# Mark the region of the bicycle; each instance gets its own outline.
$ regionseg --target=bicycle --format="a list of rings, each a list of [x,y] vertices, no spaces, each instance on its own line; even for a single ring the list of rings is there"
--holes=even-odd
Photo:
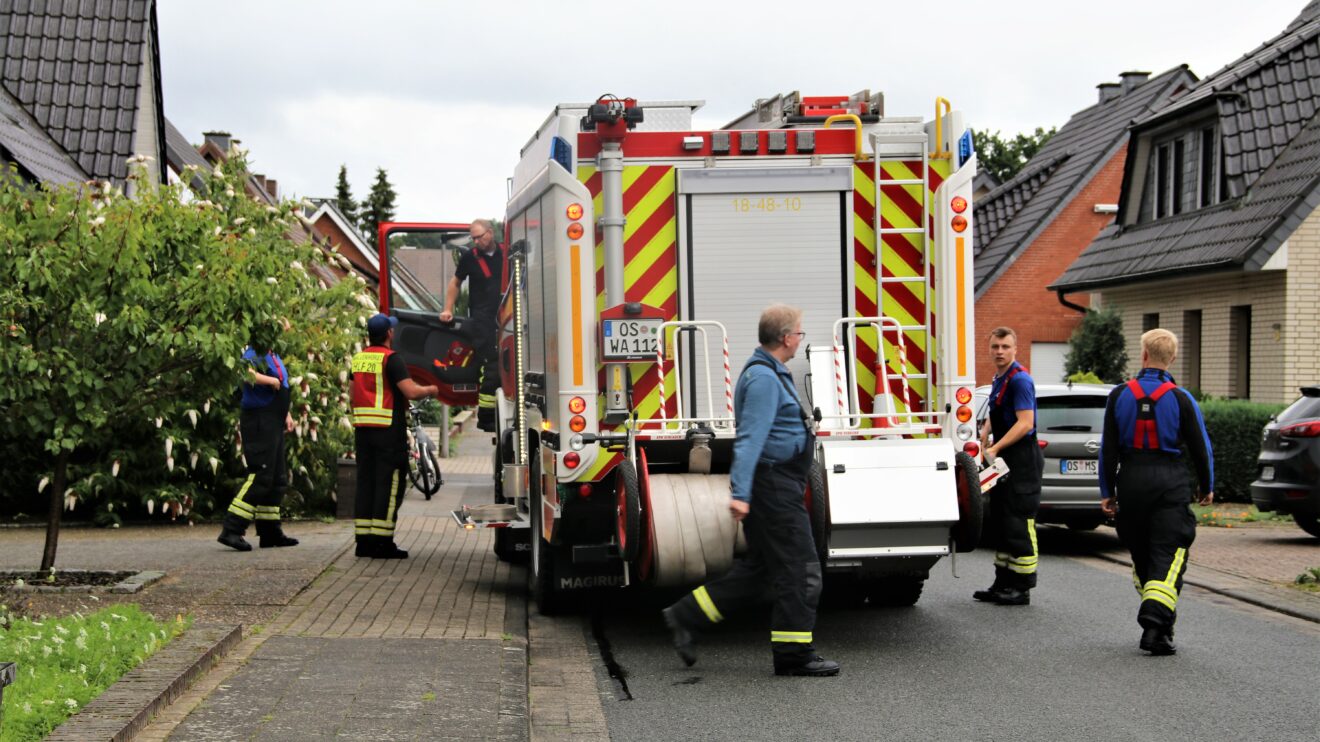
[[[426,500],[430,500],[444,483],[438,459],[436,446],[422,424],[420,407],[411,406],[409,412],[409,435],[410,439],[409,454],[409,478],[413,486],[424,495]]]

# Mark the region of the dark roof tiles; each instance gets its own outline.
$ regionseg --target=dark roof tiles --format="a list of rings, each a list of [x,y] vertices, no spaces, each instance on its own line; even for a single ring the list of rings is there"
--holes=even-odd
[[[11,160],[17,164],[32,177],[39,181],[55,185],[62,185],[88,180],[88,175],[58,142],[53,139],[15,97],[0,87],[0,159]]]

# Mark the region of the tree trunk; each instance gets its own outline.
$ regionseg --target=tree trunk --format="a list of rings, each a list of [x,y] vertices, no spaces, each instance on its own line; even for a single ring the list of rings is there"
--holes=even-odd
[[[56,459],[53,474],[52,490],[49,501],[50,505],[45,542],[41,564],[40,571],[47,572],[54,566],[57,548],[61,518],[64,507],[65,494],[67,482],[67,469],[69,457],[68,452],[61,452]]]

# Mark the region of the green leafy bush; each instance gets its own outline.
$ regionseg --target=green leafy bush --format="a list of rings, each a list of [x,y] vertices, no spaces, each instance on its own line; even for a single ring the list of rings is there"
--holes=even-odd
[[[1065,374],[1070,375],[1089,371],[1105,383],[1116,384],[1124,381],[1127,357],[1121,317],[1114,309],[1106,308],[1101,310],[1088,310],[1082,321],[1069,339],[1069,349],[1065,361]]]
[[[1250,503],[1250,483],[1256,479],[1258,458],[1264,426],[1283,409],[1284,405],[1255,403],[1243,400],[1208,399],[1200,404],[1214,453],[1216,482],[1215,487],[1216,501]]]
[[[1071,373],[1066,378],[1067,383],[1092,384],[1104,384],[1103,380],[1094,373],[1090,371]]]
[[[0,386],[0,457],[7,465],[0,487],[0,511],[58,514],[61,505],[112,526],[124,512],[183,519],[223,510],[242,477],[235,392],[246,371],[239,355],[253,332],[289,324],[273,345],[290,367],[296,432],[288,437],[290,484],[288,503],[293,510],[329,509],[338,456],[351,447],[343,373],[376,302],[356,276],[329,285],[331,257],[314,244],[297,244],[287,236],[301,206],[292,202],[267,207],[244,194],[245,165],[239,157],[203,177],[204,185],[191,196],[178,187],[144,188],[132,199],[105,183],[64,189],[32,188],[11,177],[0,177],[0,370],[7,383]]]
[[[0,625],[0,658],[17,663],[16,681],[4,691],[3,725],[0,729],[0,742],[40,739],[185,629],[187,624],[182,621],[159,623],[135,604],[123,604],[100,610],[88,615],[76,614],[57,619],[15,619],[8,626]]]

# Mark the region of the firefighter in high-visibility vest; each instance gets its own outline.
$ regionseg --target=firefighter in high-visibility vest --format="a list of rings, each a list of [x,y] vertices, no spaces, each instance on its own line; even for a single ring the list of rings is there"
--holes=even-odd
[[[1168,369],[1177,353],[1177,337],[1165,329],[1153,329],[1142,335],[1142,368],[1135,378],[1111,390],[1106,405],[1100,455],[1101,510],[1112,517],[1116,515],[1118,535],[1132,556],[1134,585],[1142,597],[1137,620],[1143,631],[1138,647],[1156,656],[1176,654],[1173,636],[1177,605],[1190,550],[1195,537],[1196,520],[1191,511],[1192,486],[1183,452],[1190,458],[1201,505],[1213,502],[1213,453],[1200,410],[1191,394],[1176,385]]]
[[[1036,585],[1039,553],[1034,521],[1040,502],[1044,461],[1036,434],[1036,398],[1034,381],[1025,368],[1016,361],[1016,333],[1009,327],[999,327],[992,331],[990,338],[991,355],[996,371],[988,402],[988,424],[982,435],[982,445],[989,462],[1001,456],[1009,466],[1009,476],[1000,479],[990,492],[984,539],[995,552],[995,578],[990,588],[973,592],[974,599],[1001,605],[1029,605],[1031,591]]]
[[[504,257],[496,244],[492,221],[479,219],[472,222],[469,233],[473,247],[462,256],[448,285],[444,308],[440,315],[441,321],[447,323],[453,320],[453,308],[464,279],[468,283],[469,321],[465,326],[470,333],[474,353],[480,364],[480,381],[478,393],[477,425],[480,430],[490,432],[496,431],[496,395],[500,382],[497,360],[497,315],[504,287]]]
[[[438,396],[438,387],[419,385],[410,378],[404,360],[391,350],[394,328],[399,320],[384,314],[375,314],[367,323],[369,346],[352,357],[351,394],[357,468],[357,489],[355,503],[355,524],[356,556],[391,559],[407,558],[408,553],[397,546],[394,538],[397,510],[403,498],[407,483],[406,471],[408,454],[406,421],[408,401]]]
[[[274,322],[254,329],[249,346],[242,355],[248,374],[241,386],[240,432],[244,459],[248,474],[227,510],[217,542],[239,551],[250,551],[252,546],[244,537],[247,525],[255,521],[261,548],[294,546],[300,542],[282,532],[281,505],[288,484],[285,437],[295,427],[290,412],[290,391],[288,371],[282,359],[271,349],[279,332]]]

